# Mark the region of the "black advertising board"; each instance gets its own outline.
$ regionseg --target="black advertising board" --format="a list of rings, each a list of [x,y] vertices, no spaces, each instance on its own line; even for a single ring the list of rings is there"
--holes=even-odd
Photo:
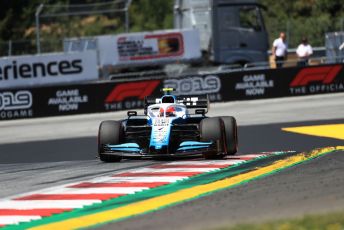
[[[344,92],[344,65],[326,65],[297,68],[289,68],[265,70],[246,71],[199,75],[193,75],[176,78],[168,78],[154,79],[126,82],[100,82],[87,84],[56,86],[26,89],[6,90],[0,91],[0,120],[5,120],[36,117],[42,117],[100,112],[136,109],[143,107],[143,100],[145,96],[161,96],[160,88],[171,87],[176,89],[175,95],[209,95],[210,101],[228,101],[283,97],[338,92]]]
[[[103,87],[106,91],[102,94],[102,98],[98,98],[101,100],[99,105],[100,107],[100,111],[110,111],[127,110],[139,108],[143,108],[144,104],[144,98],[147,96],[156,95],[160,95],[160,90],[163,86],[162,85],[162,80],[158,79],[148,80],[128,82],[124,82],[110,85],[112,87]]]
[[[221,75],[221,94],[224,101],[257,99],[264,98],[270,98],[292,96],[296,96],[338,92],[344,92],[344,65],[324,65],[322,66],[313,66],[301,68],[286,68],[282,69],[260,70],[225,74]]]
[[[12,119],[27,118],[34,117],[33,106],[33,95],[31,91],[29,90],[7,90],[5,91],[0,91],[0,120],[7,120]]]
[[[338,65],[331,65],[311,67],[299,69],[294,77],[290,77],[290,81],[288,81],[288,92],[290,96],[308,95],[315,94],[327,93],[340,92],[344,92],[344,65]]]
[[[246,71],[232,72],[181,77],[181,78],[163,80],[165,86],[176,88],[176,95],[201,95],[208,94],[211,101],[224,101],[245,100],[280,97],[307,95],[325,93],[344,92],[344,65],[324,65],[320,66],[314,66],[299,68],[300,67],[290,68]]]
[[[141,81],[124,83],[110,83],[112,82],[64,86],[45,87],[28,89],[8,90],[0,91],[0,120],[18,119],[22,118],[43,117],[65,115],[79,114],[101,112],[110,111],[125,110],[143,107],[143,100],[145,96],[154,95],[159,95],[161,84],[161,80],[145,80]]]
[[[145,96],[152,95],[155,91],[159,92],[161,80],[145,80],[136,82],[114,83],[109,82],[105,83],[97,83],[86,85],[67,86],[42,89],[38,89],[37,95],[40,95],[37,104],[34,104],[34,112],[37,109],[36,115],[40,117],[45,116],[51,116],[50,114],[62,113],[63,114],[74,114],[100,112],[125,110],[143,107],[143,100]],[[38,109],[42,107],[48,110],[38,111]]]
[[[32,90],[33,96],[33,107],[34,115],[38,117],[53,116],[50,114],[65,115],[70,114],[89,113],[93,110],[95,110],[96,104],[94,97],[94,86],[90,85],[71,85],[73,86],[50,87],[41,88],[37,88]]]
[[[176,89],[175,90],[174,94],[178,96],[181,95],[208,95],[211,101],[225,101],[222,94],[222,83],[224,75],[218,74],[210,74],[208,75],[195,75],[179,77],[179,78],[164,79],[163,82],[164,87],[172,88]]]

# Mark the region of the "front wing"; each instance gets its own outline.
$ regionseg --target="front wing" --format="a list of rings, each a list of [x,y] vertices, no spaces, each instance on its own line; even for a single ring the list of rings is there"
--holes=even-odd
[[[221,150],[218,142],[209,142],[187,141],[183,141],[179,146],[175,152],[158,153],[154,152],[145,151],[136,143],[127,143],[116,145],[112,145],[108,144],[104,145],[104,154],[120,156],[127,158],[133,157],[137,158],[138,157],[155,157],[174,156],[178,157],[187,156],[194,156],[199,155],[210,152],[212,153],[216,152],[221,154]]]

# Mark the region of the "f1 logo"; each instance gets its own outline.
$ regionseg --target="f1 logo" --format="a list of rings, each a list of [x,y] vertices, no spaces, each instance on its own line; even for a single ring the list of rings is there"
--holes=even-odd
[[[290,87],[296,87],[305,86],[311,83],[312,82],[321,82],[324,84],[328,84],[332,83],[335,78],[342,68],[342,66],[338,65],[334,66],[315,67],[311,67],[307,68],[301,70],[290,84]]]
[[[107,97],[105,101],[107,103],[118,102],[122,101],[127,98],[132,97],[136,97],[142,100],[147,96],[151,95],[156,88],[160,83],[160,80],[151,80],[149,81],[138,82],[126,83],[118,84],[111,92]]]

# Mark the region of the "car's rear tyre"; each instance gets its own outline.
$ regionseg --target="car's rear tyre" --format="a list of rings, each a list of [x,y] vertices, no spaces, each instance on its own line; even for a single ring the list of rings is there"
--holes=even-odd
[[[230,116],[222,116],[221,118],[223,122],[225,129],[225,139],[226,153],[229,155],[233,155],[237,152],[238,148],[238,144],[237,125],[236,120],[234,117]]]
[[[123,138],[123,128],[121,122],[117,121],[106,120],[108,121],[102,121],[99,127],[98,138],[98,152],[100,160],[104,162],[119,162],[122,158],[121,156],[117,156],[111,155],[106,154],[103,147],[104,144],[111,144],[113,145],[120,144]]]
[[[203,141],[211,141],[216,142],[217,146],[217,149],[212,152],[208,152],[203,154],[206,159],[220,159],[224,157],[225,156],[225,152],[223,151],[224,143],[224,125],[222,119],[216,117],[214,118],[207,118],[203,119],[200,123],[200,140]]]

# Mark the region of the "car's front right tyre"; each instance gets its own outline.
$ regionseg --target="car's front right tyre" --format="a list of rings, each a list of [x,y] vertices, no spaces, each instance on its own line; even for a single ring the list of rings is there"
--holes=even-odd
[[[108,154],[107,155],[104,149],[104,145],[107,144],[115,145],[120,144],[123,139],[123,128],[121,122],[117,121],[116,121],[109,120],[101,122],[101,123],[99,127],[98,136],[98,154],[101,161],[106,162],[117,162],[121,161],[122,157]]]

